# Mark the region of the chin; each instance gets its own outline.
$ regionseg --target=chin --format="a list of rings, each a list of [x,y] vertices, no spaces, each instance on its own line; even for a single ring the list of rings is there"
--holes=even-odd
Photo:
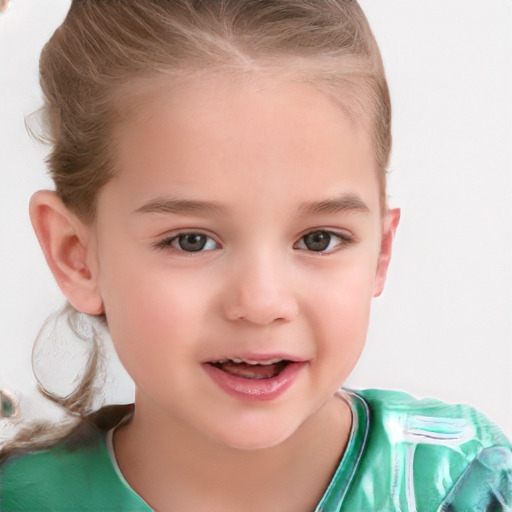
[[[256,451],[270,449],[279,445],[290,439],[297,430],[297,426],[293,425],[286,426],[281,423],[269,420],[262,422],[254,422],[250,425],[240,423],[238,426],[229,431],[215,437],[218,443],[235,450]]]

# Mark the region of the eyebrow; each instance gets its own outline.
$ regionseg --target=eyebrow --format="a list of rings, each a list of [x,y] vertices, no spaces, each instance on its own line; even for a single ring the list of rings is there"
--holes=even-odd
[[[207,201],[200,201],[167,197],[161,197],[150,201],[137,208],[134,213],[179,214],[220,214],[226,212],[226,208],[218,203]],[[364,201],[354,194],[345,194],[315,202],[303,203],[299,208],[299,213],[313,215],[347,212],[354,212],[369,213],[370,209]]]
[[[162,197],[151,200],[140,207],[136,209],[134,213],[147,213],[176,214],[215,214],[224,213],[226,208],[219,204],[214,202],[204,201],[200,201],[184,199],[168,197]]]
[[[304,214],[328,214],[346,212],[352,212],[369,213],[370,209],[366,203],[360,198],[357,195],[349,193],[350,194],[345,194],[317,202],[305,203],[300,206],[299,211]]]

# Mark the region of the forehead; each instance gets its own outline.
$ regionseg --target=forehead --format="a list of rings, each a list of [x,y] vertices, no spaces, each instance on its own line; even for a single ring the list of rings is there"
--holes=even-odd
[[[178,87],[160,86],[145,95],[132,116],[119,126],[116,132],[118,183],[131,189],[139,201],[148,200],[159,190],[183,196],[195,192],[224,200],[223,192],[238,188],[240,197],[249,190],[253,195],[262,194],[269,200],[285,186],[288,191],[287,196],[307,201],[315,193],[334,196],[357,189],[370,202],[378,201],[377,167],[370,137],[364,128],[351,120],[336,101],[312,86],[301,83],[285,83],[269,80],[235,80],[229,77],[215,75],[182,82]]]

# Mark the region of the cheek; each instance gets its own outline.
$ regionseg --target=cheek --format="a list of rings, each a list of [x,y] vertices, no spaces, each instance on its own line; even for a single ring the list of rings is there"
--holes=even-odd
[[[352,314],[357,316],[367,314],[372,301],[377,264],[377,256],[371,251],[355,251],[334,262],[330,262],[324,267],[314,268],[303,276],[304,280],[302,287],[307,293],[306,297],[313,298],[309,303],[316,306],[320,310],[325,310],[325,314],[346,316]]]
[[[371,305],[371,292],[361,293],[361,289],[353,290],[353,294],[348,286],[344,291],[336,293],[328,302],[318,306],[318,320],[315,327],[315,336],[317,341],[318,361],[322,363],[318,366],[318,370],[322,375],[328,389],[334,390],[344,385],[360,358],[364,348],[367,336]]]
[[[144,281],[139,284],[137,280],[132,280],[130,287],[126,286],[118,290],[120,295],[110,296],[111,302],[105,306],[107,321],[114,346],[121,362],[138,387],[145,389],[160,381],[167,372],[172,371],[176,379],[186,380],[186,375],[182,375],[183,369],[175,362],[194,355],[194,348],[191,343],[197,336],[197,317],[200,306],[197,300],[193,303],[184,299],[183,295],[171,293],[161,282],[159,286],[146,287]]]
[[[112,338],[120,357],[147,358],[154,354],[161,354],[186,348],[187,339],[194,339],[195,332],[200,324],[199,320],[204,314],[208,298],[197,290],[204,291],[204,280],[200,283],[192,276],[165,270],[158,270],[154,265],[133,265],[139,271],[133,272],[119,266],[111,268],[110,273],[106,268],[104,273],[106,277],[102,283],[102,292],[107,320]]]
[[[320,338],[323,342],[319,344],[321,350],[334,352],[340,360],[349,362],[354,357],[358,357],[363,348],[367,333],[373,296],[374,278],[375,269],[372,259],[368,259],[367,264],[363,265],[356,261],[352,265],[347,262],[329,274],[330,279],[309,280],[308,296],[305,302],[309,310],[308,315],[315,319],[311,334]]]
[[[317,316],[316,331],[325,341],[325,345],[329,350],[333,347],[347,355],[353,352],[357,353],[361,351],[366,338],[369,322],[371,306],[371,293],[367,291],[363,295],[351,294],[348,289],[345,293],[339,292],[332,296],[329,300],[317,305]]]

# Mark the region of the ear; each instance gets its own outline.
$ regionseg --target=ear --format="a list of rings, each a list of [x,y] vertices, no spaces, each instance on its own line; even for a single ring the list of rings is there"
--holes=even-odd
[[[383,220],[383,234],[381,242],[381,247],[377,266],[376,277],[374,287],[374,297],[380,296],[383,291],[387,273],[391,258],[393,241],[400,218],[400,209],[390,209]]]
[[[30,200],[30,216],[33,227],[46,259],[59,287],[69,301],[78,311],[93,315],[98,315],[104,312],[102,300],[96,284],[95,275],[91,264],[92,258],[90,243],[90,228],[68,209],[57,195],[53,192],[44,190],[35,193]]]

